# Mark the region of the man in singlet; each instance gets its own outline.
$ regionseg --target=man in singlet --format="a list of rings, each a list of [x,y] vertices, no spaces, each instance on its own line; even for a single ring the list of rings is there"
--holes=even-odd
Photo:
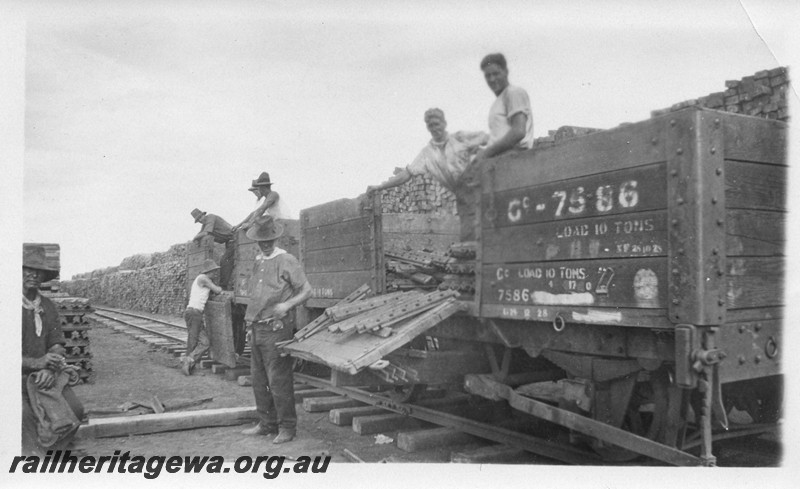
[[[218,279],[220,267],[211,259],[205,259],[201,272],[192,283],[189,300],[184,316],[187,326],[188,334],[186,352],[182,362],[182,372],[187,376],[191,375],[197,361],[209,348],[209,340],[205,329],[203,312],[210,293],[212,292],[219,294],[223,289],[215,284],[213,280]]]
[[[257,179],[252,181],[252,186],[248,189],[255,194],[258,199],[255,210],[248,215],[243,221],[233,228],[234,235],[240,229],[248,230],[259,218],[269,215],[277,219],[284,219],[288,218],[282,208],[282,204],[279,194],[271,189],[272,184],[269,173],[263,171]]]

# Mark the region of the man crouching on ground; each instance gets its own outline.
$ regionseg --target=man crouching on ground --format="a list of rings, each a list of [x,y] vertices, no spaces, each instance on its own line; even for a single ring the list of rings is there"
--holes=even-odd
[[[294,316],[293,309],[302,304],[311,296],[312,289],[297,259],[286,251],[275,246],[275,242],[283,233],[283,226],[270,216],[265,216],[246,232],[247,237],[257,242],[261,252],[256,256],[250,281],[249,294],[251,301],[247,308],[245,316],[251,348],[251,368],[252,382],[259,420],[259,425],[241,432],[247,435],[277,435],[273,440],[274,444],[286,443],[295,437],[297,418],[294,399],[292,361],[291,357],[281,355],[276,344],[293,338]]]
[[[48,450],[63,450],[69,445],[84,415],[84,408],[69,386],[78,382],[78,372],[65,361],[65,339],[55,305],[50,300],[39,293],[39,285],[56,277],[59,272],[47,263],[45,248],[38,246],[26,246],[23,251],[22,344],[22,454],[44,456]]]
[[[191,374],[197,362],[208,349],[210,344],[204,321],[204,309],[210,293],[218,294],[222,292],[222,288],[216,285],[213,281],[219,278],[219,267],[213,259],[206,259],[200,272],[192,283],[188,304],[184,316],[186,322],[188,335],[187,340],[186,354],[182,361],[182,371],[187,377]]]

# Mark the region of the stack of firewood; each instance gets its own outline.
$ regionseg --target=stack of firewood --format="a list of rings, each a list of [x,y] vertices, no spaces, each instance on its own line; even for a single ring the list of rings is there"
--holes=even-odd
[[[368,298],[371,291],[366,285],[359,288],[337,304],[326,309],[324,313],[299,331],[294,336],[295,340],[303,340],[324,329],[341,335],[342,338],[355,334],[371,333],[386,338],[393,333],[392,327],[401,323],[458,296],[457,292],[451,290],[426,292],[418,290],[393,292]]]
[[[385,190],[381,192],[381,204],[383,213],[426,213],[442,212],[455,213],[455,196],[435,179],[429,175],[414,175],[411,180],[402,185]]]
[[[92,354],[90,346],[89,332],[92,328],[92,320],[87,316],[94,311],[88,299],[79,297],[71,297],[64,293],[46,294],[55,305],[59,315],[59,320],[65,340],[66,356],[66,364],[74,366],[78,369],[81,382],[91,383],[94,379],[92,359]]]
[[[385,249],[386,263],[386,288],[388,292],[418,289],[423,290],[454,290],[463,295],[472,295],[475,291],[475,242],[454,243],[446,254],[421,251],[406,251],[394,249]]]
[[[779,67],[771,70],[763,70],[739,80],[729,80],[725,82],[726,90],[722,92],[716,92],[706,96],[681,102],[673,105],[669,108],[653,111],[652,116],[660,115],[691,106],[697,106],[770,119],[789,121],[787,93],[790,87],[788,69],[784,67]]]
[[[64,282],[61,287],[72,295],[90,297],[96,303],[119,308],[162,314],[182,314],[186,306],[185,276],[186,272],[184,260],[168,262],[134,270],[121,270],[94,278]]]

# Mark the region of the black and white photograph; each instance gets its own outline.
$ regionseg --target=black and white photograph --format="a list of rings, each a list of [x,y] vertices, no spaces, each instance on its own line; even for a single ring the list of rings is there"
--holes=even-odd
[[[800,6],[791,0],[545,1],[111,1],[52,0],[33,3],[0,1],[0,120],[3,283],[0,307],[6,321],[10,366],[0,377],[4,391],[0,478],[12,486],[201,486],[277,484],[306,487],[673,487],[678,484],[791,487],[797,432],[792,320],[800,295],[792,248],[798,225],[793,191],[794,121]],[[22,328],[12,304],[22,266]]]

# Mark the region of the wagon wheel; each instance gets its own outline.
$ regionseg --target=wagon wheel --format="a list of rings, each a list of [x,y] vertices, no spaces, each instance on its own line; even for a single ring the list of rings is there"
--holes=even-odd
[[[662,375],[654,372],[649,381],[637,383],[631,396],[621,428],[632,433],[654,440],[660,435],[666,423],[669,399],[668,390],[668,379],[666,375]],[[640,454],[598,439],[592,439],[591,446],[604,460],[611,462],[624,462],[636,459]]]
[[[387,393],[392,401],[400,403],[415,402],[421,394],[427,389],[427,384],[405,384],[401,385],[395,386]]]

